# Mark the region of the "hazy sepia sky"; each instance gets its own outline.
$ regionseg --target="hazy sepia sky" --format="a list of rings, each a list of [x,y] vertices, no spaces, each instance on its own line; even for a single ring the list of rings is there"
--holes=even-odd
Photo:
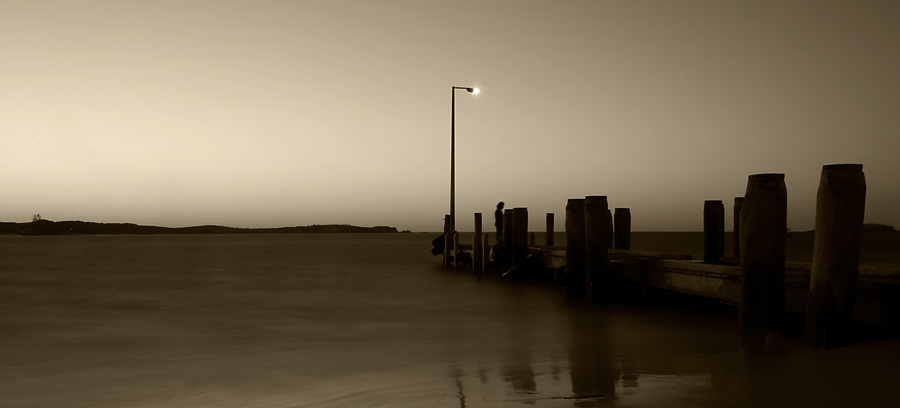
[[[796,230],[813,228],[816,191],[822,164],[863,162],[868,186],[866,221],[900,226],[900,2],[894,1],[267,1],[66,1],[0,0],[0,221],[29,221],[35,212],[55,221],[72,219],[177,226],[208,224],[257,227],[337,223],[395,226],[402,229],[439,230],[449,202],[450,86],[479,86],[482,94],[457,93],[457,206],[459,230],[472,229],[471,212],[482,211],[489,230],[496,201],[529,208],[534,229],[543,230],[544,212],[557,213],[557,230],[562,229],[567,198],[607,194],[612,207],[631,207],[634,230],[701,230],[703,200],[724,199],[729,215],[733,198],[744,194],[748,174],[785,172],[789,201],[788,226]]]

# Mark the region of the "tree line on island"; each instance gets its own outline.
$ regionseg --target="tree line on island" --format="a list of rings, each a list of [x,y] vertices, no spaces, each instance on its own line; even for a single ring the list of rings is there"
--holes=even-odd
[[[43,219],[37,214],[31,222],[24,223],[8,222],[0,222],[0,234],[39,235],[80,235],[113,234],[261,234],[325,233],[408,233],[408,230],[398,231],[395,227],[383,226],[365,227],[341,224],[316,225],[270,228],[243,228],[213,225],[182,227],[165,227],[141,225],[130,223],[101,223],[81,221],[52,221]]]

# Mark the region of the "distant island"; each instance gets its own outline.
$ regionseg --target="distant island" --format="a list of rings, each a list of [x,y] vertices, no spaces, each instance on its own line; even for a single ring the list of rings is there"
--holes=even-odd
[[[0,222],[0,234],[39,235],[86,235],[109,234],[138,234],[142,235],[155,234],[285,234],[308,233],[397,233],[410,231],[398,231],[395,227],[385,226],[364,227],[338,224],[302,226],[271,228],[242,228],[223,226],[209,225],[173,228],[166,227],[139,225],[131,223],[100,223],[80,221],[52,221],[44,219],[37,219],[28,223]]]

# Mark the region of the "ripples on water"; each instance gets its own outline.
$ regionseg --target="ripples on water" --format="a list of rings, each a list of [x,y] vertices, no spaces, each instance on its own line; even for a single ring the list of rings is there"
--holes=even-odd
[[[419,234],[361,235],[295,235],[0,237],[0,407],[332,407],[379,406],[491,407],[792,406],[890,406],[894,401],[895,371],[900,362],[898,341],[871,342],[835,350],[803,350],[788,336],[777,348],[743,347],[734,330],[735,310],[702,303],[660,302],[591,307],[565,300],[558,288],[506,282],[438,268],[439,260],[429,254],[429,236]]]

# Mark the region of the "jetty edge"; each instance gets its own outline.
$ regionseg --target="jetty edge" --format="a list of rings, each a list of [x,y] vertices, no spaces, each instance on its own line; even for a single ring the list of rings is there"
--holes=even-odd
[[[647,287],[717,300],[739,308],[738,332],[746,338],[767,339],[786,331],[795,331],[799,318],[805,344],[810,347],[833,347],[868,338],[897,335],[900,331],[900,267],[871,267],[859,265],[859,258],[865,196],[865,179],[860,164],[824,165],[817,197],[815,239],[812,262],[789,262],[785,261],[786,213],[787,197],[783,173],[750,174],[745,196],[734,199],[735,233],[735,257],[724,257],[724,209],[721,200],[705,200],[704,205],[704,255],[696,261],[689,255],[630,250],[631,210],[616,208],[621,215],[617,221],[610,214],[605,195],[569,199],[566,208],[566,246],[553,245],[553,214],[547,214],[546,242],[539,245],[533,241],[525,247],[525,256],[511,256],[522,242],[512,237],[527,236],[527,232],[515,229],[527,227],[527,209],[520,210],[526,217],[524,221],[508,222],[504,211],[503,231],[492,246],[486,233],[472,237],[472,244],[460,243],[459,233],[449,231],[446,216],[444,234],[436,239],[433,254],[443,254],[443,265],[450,267],[470,266],[478,274],[497,273],[507,278],[534,278],[563,286],[567,296],[599,302],[624,293],[647,293]],[[476,230],[480,231],[481,216],[476,216]]]

